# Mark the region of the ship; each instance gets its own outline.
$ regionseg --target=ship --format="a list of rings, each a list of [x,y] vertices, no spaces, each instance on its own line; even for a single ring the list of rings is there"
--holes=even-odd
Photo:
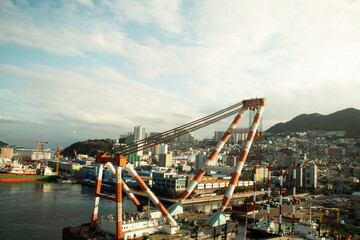
[[[38,165],[38,168],[34,169],[33,169],[31,165],[25,166],[14,161],[15,162],[11,165],[9,169],[0,173],[0,183],[6,183],[23,182],[46,181],[50,181],[54,180],[58,178],[57,174],[53,172],[51,168],[47,166],[42,166]]]
[[[299,221],[301,222],[296,223],[294,227],[294,230],[296,234],[306,238],[306,239],[311,240],[322,240],[331,239],[324,236],[322,236],[326,234],[324,232],[319,230],[318,227],[320,227],[316,223],[312,221],[305,222]]]
[[[123,238],[126,239],[136,238],[143,237],[147,235],[151,235],[159,233],[175,234],[180,227],[178,226],[173,227],[167,224],[167,223],[161,212],[158,210],[153,209],[149,210],[145,212],[137,212],[130,214],[124,214],[123,217],[122,230]],[[107,216],[102,216],[99,226],[100,230],[116,235],[116,219],[112,214]]]
[[[281,233],[279,233],[279,228],[278,223],[277,223],[272,219],[270,220],[262,219],[260,220],[254,224],[249,224],[247,227],[248,234],[250,238],[257,239],[267,238],[274,237],[281,237],[283,234],[284,230],[283,228]]]

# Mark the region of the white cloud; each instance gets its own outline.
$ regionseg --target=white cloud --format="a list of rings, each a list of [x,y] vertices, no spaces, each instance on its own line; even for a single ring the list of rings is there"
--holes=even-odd
[[[258,1],[216,1],[198,2],[189,6],[179,1],[118,1],[112,2],[105,0],[100,3],[89,1],[80,1],[55,9],[45,6],[41,9],[21,8],[8,1],[1,2],[0,19],[0,43],[21,45],[60,55],[80,57],[81,64],[72,68],[45,67],[46,63],[40,63],[33,68],[2,65],[0,69],[4,75],[24,79],[31,83],[29,88],[23,90],[28,98],[36,98],[33,102],[68,118],[88,123],[130,126],[139,124],[139,119],[147,121],[155,128],[175,127],[174,123],[181,124],[193,116],[197,117],[250,97],[268,97],[264,124],[268,127],[276,121],[285,121],[303,112],[318,112],[326,114],[351,106],[359,108],[358,94],[360,75],[360,3],[344,1]],[[100,62],[93,58],[93,53],[127,64],[130,74],[103,64],[95,67],[88,59]],[[134,22],[140,25],[141,33],[133,33]],[[173,93],[169,93],[161,84],[173,86]],[[43,104],[51,97],[50,104]],[[183,80],[177,83],[173,78]]]
[[[167,126],[166,123],[172,123],[182,121],[189,118],[187,111],[188,107],[182,104],[178,95],[137,82],[131,79],[126,78],[114,69],[101,66],[93,69],[87,74],[84,68],[84,72],[77,72],[70,70],[62,70],[43,66],[39,66],[26,69],[7,65],[0,65],[0,74],[7,77],[14,77],[25,81],[24,89],[22,89],[22,93],[31,96],[30,102],[36,110],[34,114],[40,111],[46,111],[50,115],[59,116],[76,121],[93,124],[100,124],[118,126],[125,128],[131,128],[135,123],[140,124],[144,124],[153,129],[160,128],[165,130]],[[22,96],[13,96],[19,99],[18,104],[22,104]],[[47,115],[43,117],[47,120]],[[178,118],[182,115],[182,120]],[[160,121],[159,125],[155,124]],[[177,118],[173,118],[176,114]],[[166,121],[161,118],[167,119]]]

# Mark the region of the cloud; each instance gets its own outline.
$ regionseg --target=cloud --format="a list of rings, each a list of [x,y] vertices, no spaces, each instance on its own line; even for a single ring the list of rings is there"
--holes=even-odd
[[[20,99],[16,106],[22,105],[41,110],[44,115],[54,121],[64,119],[75,124],[86,123],[89,128],[103,124],[111,130],[118,128],[128,129],[137,124],[147,125],[155,130],[174,127],[247,98],[256,97],[268,97],[268,104],[264,113],[264,129],[279,121],[286,121],[301,113],[317,112],[326,114],[351,106],[360,108],[358,93],[360,78],[360,3],[353,1],[262,1],[255,3],[251,1],[216,1],[198,2],[191,4],[178,1],[114,1],[71,1],[54,8],[51,1],[37,7],[13,4],[9,1],[2,1],[0,11],[0,45],[5,46],[22,46],[50,53],[57,58],[70,60],[68,64],[54,66],[46,62],[7,64],[0,65],[0,72],[6,79],[15,78],[23,84],[23,88],[9,87],[7,93]],[[16,116],[7,109],[8,117]],[[81,131],[76,129],[77,135],[81,135]]]
[[[136,121],[138,125],[147,122],[148,127],[164,129],[165,125],[157,124],[163,122],[178,122],[182,115],[183,120],[189,118],[186,106],[182,104],[178,95],[140,83],[125,77],[117,71],[109,67],[102,66],[96,67],[87,73],[85,69],[79,72],[71,70],[65,70],[41,66],[33,67],[29,69],[0,64],[0,74],[4,76],[20,79],[26,82],[26,87],[20,91],[32,97],[30,101],[36,111],[46,111],[48,116],[57,118],[61,117],[69,120],[92,124],[100,124],[116,126],[120,126],[123,128],[131,128]],[[23,104],[21,95],[19,95],[15,97],[19,99],[18,105]],[[162,121],[162,117],[167,119],[167,121]],[[43,118],[48,119],[45,115]],[[101,81],[97,80],[101,77]],[[172,117],[176,114],[176,118]],[[161,117],[154,117],[157,115]]]

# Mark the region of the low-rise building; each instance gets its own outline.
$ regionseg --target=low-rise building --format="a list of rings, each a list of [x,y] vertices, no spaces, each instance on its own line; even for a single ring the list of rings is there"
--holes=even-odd
[[[160,172],[157,172],[153,173],[153,184],[152,186],[154,191],[161,195],[170,197],[175,198],[176,198],[180,197],[182,192],[185,190],[186,186],[187,178],[184,176],[176,174],[178,173]]]
[[[0,158],[6,158],[11,159],[13,155],[14,151],[14,149],[12,148],[8,148],[5,147],[1,148]]]
[[[356,219],[360,219],[360,192],[354,192],[353,194],[352,192],[351,199],[351,208]]]

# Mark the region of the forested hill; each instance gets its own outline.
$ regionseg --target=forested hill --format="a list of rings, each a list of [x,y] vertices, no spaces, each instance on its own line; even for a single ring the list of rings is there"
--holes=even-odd
[[[108,142],[104,140],[100,140],[97,139],[93,140],[88,140],[81,142],[77,142],[64,149],[61,153],[63,155],[67,157],[73,157],[75,156],[74,152],[74,148],[76,150],[77,154],[86,154],[90,156],[95,156],[96,152],[99,151],[105,152],[110,150],[112,149],[112,145]]]
[[[322,115],[317,113],[309,114],[302,114],[285,123],[279,123],[273,126],[266,131],[268,132],[274,133],[291,132],[298,132],[312,130],[337,131],[346,131],[346,137],[360,137],[360,110],[353,108],[349,108],[327,115]]]

